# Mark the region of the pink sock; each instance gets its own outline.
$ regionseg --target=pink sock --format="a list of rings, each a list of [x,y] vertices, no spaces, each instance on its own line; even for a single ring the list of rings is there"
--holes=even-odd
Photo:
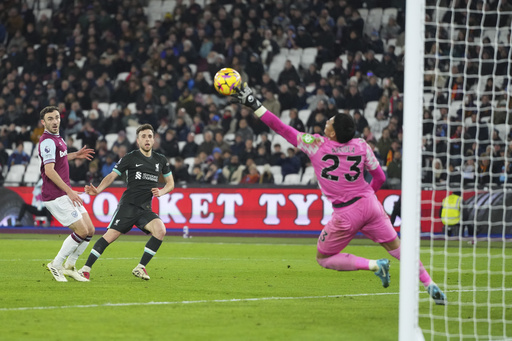
[[[322,267],[339,271],[369,270],[369,260],[361,257],[356,256],[351,254],[342,253],[340,254],[334,255],[328,258],[317,259],[317,261]]]
[[[420,267],[419,268],[419,278],[425,287],[427,287],[431,284],[432,280],[430,276],[424,267],[421,261],[419,263]]]
[[[420,280],[424,285],[426,288],[432,281],[432,280],[430,276],[424,267],[421,261],[419,263],[419,278]],[[388,253],[397,259],[400,260],[400,245],[397,249],[388,251]]]

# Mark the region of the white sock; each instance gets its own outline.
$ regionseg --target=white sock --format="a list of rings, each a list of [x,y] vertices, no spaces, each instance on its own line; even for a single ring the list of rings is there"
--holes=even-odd
[[[75,233],[73,233],[67,237],[64,241],[61,248],[53,261],[53,265],[57,267],[62,267],[62,265],[65,259],[72,253],[76,250],[78,246],[82,243],[82,239],[78,237]]]
[[[75,266],[76,262],[79,257],[86,249],[89,244],[89,241],[85,240],[75,249],[75,251],[70,254],[66,261],[64,265],[65,268],[70,268],[74,266]]]
[[[378,271],[379,267],[378,269],[377,261],[375,260],[369,260],[369,270],[374,271]]]

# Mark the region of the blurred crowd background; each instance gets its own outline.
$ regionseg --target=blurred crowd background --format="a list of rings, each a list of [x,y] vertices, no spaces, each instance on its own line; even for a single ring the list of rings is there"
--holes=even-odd
[[[47,105],[56,105],[62,114],[61,134],[68,144],[69,152],[86,145],[96,150],[94,161],[74,160],[70,162],[72,182],[77,185],[92,182],[96,184],[111,171],[117,161],[135,147],[135,128],[149,122],[157,131],[154,150],[169,157],[176,182],[211,184],[312,184],[315,180],[308,157],[271,131],[254,117],[250,110],[229,102],[229,98],[217,94],[212,85],[213,76],[222,67],[231,67],[239,71],[267,108],[297,130],[321,134],[326,120],[339,112],[353,115],[357,126],[357,135],[369,143],[387,174],[386,188],[400,189],[403,107],[405,1],[295,0],[180,1],[130,0],[81,1],[77,0],[8,0],[0,3],[0,163],[4,184],[34,184],[39,178],[37,143],[43,131],[38,112]],[[509,96],[507,90],[510,71],[510,1],[428,1],[427,3],[424,113],[406,113],[423,116],[423,182],[430,187],[450,182],[481,186],[504,185],[512,171],[507,159],[512,158],[508,120]]]

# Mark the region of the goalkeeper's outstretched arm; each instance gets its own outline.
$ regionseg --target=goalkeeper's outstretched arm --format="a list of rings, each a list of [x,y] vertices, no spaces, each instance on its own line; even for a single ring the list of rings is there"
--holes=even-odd
[[[254,111],[255,115],[259,117],[263,122],[278,134],[285,138],[290,143],[297,148],[297,141],[299,133],[297,130],[285,124],[276,116],[272,112],[268,111],[254,95],[251,89],[250,89],[245,82],[242,89],[238,89],[235,95],[233,96],[237,102],[249,107]]]

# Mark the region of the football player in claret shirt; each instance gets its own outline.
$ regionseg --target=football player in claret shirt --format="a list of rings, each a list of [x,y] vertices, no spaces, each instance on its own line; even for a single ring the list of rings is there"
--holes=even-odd
[[[389,286],[389,259],[372,260],[341,252],[359,231],[373,241],[381,244],[395,259],[400,259],[400,240],[381,204],[374,194],[385,181],[385,176],[371,148],[363,139],[355,138],[355,123],[350,115],[340,113],[333,116],[325,124],[324,135],[302,133],[283,123],[271,112],[266,109],[255,96],[250,88],[246,84],[233,95],[234,100],[253,109],[256,116],[295,147],[300,149],[309,156],[323,194],[332,202],[333,215],[322,231],[317,242],[317,261],[322,267],[339,271],[371,270],[380,278],[385,288]],[[446,296],[433,281],[420,261],[420,280],[436,303],[444,305],[446,301]],[[363,175],[366,169],[373,177],[371,183],[366,182]]]
[[[163,222],[157,214],[152,211],[151,205],[153,197],[161,197],[174,189],[174,181],[168,160],[164,155],[157,153],[152,150],[154,143],[154,128],[149,124],[143,124],[136,130],[137,142],[139,148],[129,153],[118,161],[112,172],[104,178],[96,188],[93,184],[85,186],[85,192],[90,195],[97,195],[109,186],[120,176],[126,172],[127,188],[123,194],[106,232],[95,244],[85,265],[79,270],[86,278],[90,278],[91,267],[109,245],[121,235],[130,231],[134,225],[144,232],[152,235],[145,246],[143,254],[139,264],[132,271],[133,275],[145,280],[150,279],[145,267],[156,253],[160,246],[166,233],[166,229]],[[165,178],[165,186],[161,189],[157,188],[160,173]]]
[[[64,226],[68,226],[73,232],[65,239],[61,248],[54,260],[46,266],[58,282],[67,282],[65,275],[69,276],[78,281],[89,281],[76,271],[75,264],[78,258],[86,249],[95,231],[93,224],[87,212],[83,206],[83,202],[78,193],[70,187],[68,160],[79,159],[91,160],[94,150],[83,147],[79,151],[68,154],[66,143],[59,134],[60,124],[60,113],[57,107],[47,106],[40,113],[40,118],[45,130],[39,140],[38,151],[41,162],[41,173],[43,181],[42,190],[42,201],[50,213]]]

